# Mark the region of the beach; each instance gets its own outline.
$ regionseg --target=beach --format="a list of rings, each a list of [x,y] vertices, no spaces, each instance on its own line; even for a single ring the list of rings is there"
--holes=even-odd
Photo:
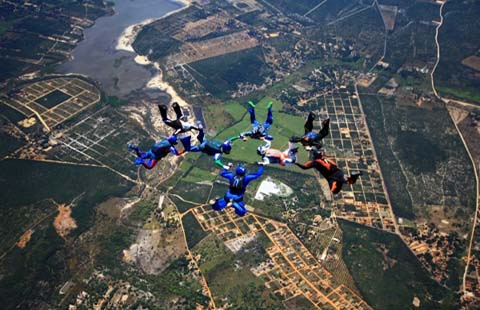
[[[137,64],[145,66],[152,66],[157,70],[157,74],[154,76],[147,82],[146,87],[150,89],[158,89],[170,95],[172,102],[178,102],[181,107],[190,108],[190,104],[185,101],[176,91],[172,86],[163,80],[163,73],[159,63],[150,61],[147,56],[137,54],[134,59]],[[132,45],[136,37],[143,27],[157,20],[165,18],[190,6],[192,1],[188,0],[173,1],[180,3],[185,6],[170,12],[161,17],[154,19],[148,19],[136,24],[128,26],[122,33],[117,42],[116,50],[135,52]]]

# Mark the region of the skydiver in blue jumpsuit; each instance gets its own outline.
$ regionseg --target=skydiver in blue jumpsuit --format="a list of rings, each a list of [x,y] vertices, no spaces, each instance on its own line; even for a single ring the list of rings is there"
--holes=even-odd
[[[240,135],[242,139],[249,137],[256,139],[260,139],[273,140],[273,137],[268,134],[268,130],[272,123],[273,123],[272,102],[269,102],[267,106],[268,108],[267,117],[265,123],[261,124],[256,120],[255,111],[255,104],[251,101],[248,102],[249,106],[248,111],[250,115],[250,121],[252,125],[252,130],[245,132]]]
[[[197,138],[199,144],[191,146],[190,136],[182,138],[182,142],[186,151],[195,152],[201,152],[214,157],[214,163],[218,166],[224,169],[228,169],[231,168],[227,165],[224,165],[221,159],[223,153],[229,154],[232,148],[232,142],[240,138],[240,136],[231,137],[222,142],[217,140],[210,140],[206,139],[203,129],[200,129]]]
[[[264,168],[263,164],[259,162],[259,169],[255,173],[251,173],[246,175],[246,169],[242,166],[237,166],[235,174],[227,169],[223,169],[220,175],[225,178],[229,180],[229,188],[225,194],[224,198],[218,198],[212,201],[211,200],[213,210],[222,210],[232,201],[232,206],[235,210],[236,214],[240,216],[244,216],[247,211],[245,207],[245,203],[243,200],[246,189],[249,183],[254,180],[258,178],[263,174]]]
[[[146,152],[141,151],[138,147],[133,144],[128,143],[128,148],[134,151],[138,157],[134,162],[135,165],[141,165],[147,169],[152,169],[156,165],[158,161],[165,157],[170,153],[171,153],[177,156],[182,155],[185,150],[179,151],[174,147],[177,143],[177,136],[173,135],[154,144],[150,150]]]
[[[306,122],[304,126],[305,134],[302,136],[295,135],[290,138],[290,142],[295,143],[299,142],[306,147],[320,149],[322,146],[321,140],[329,134],[329,129],[330,119],[328,118],[322,121],[322,128],[318,133],[313,131],[313,121],[315,120],[316,116],[314,113],[310,112],[307,118]]]

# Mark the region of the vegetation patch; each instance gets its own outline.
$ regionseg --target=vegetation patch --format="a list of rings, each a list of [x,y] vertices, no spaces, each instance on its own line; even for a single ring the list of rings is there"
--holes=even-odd
[[[340,225],[344,233],[343,258],[354,279],[356,285],[367,302],[375,309],[395,309],[400,305],[409,305],[416,296],[421,300],[421,309],[451,309],[458,308],[455,294],[441,286],[431,278],[415,256],[398,236],[380,231],[357,224],[341,220]]]
[[[242,261],[245,257],[245,252],[240,252],[236,255],[226,248],[222,241],[212,235],[200,242],[194,249],[194,252],[201,254],[200,269],[205,276],[217,304],[218,305],[226,304],[241,305],[245,309],[282,309],[284,308],[279,299],[275,296],[271,290],[266,288],[261,279],[254,276],[249,267],[250,263],[255,263],[256,254],[253,259],[249,258],[249,264]]]
[[[249,49],[226,54],[191,63],[188,66],[194,69],[189,71],[214,97],[225,98],[231,92],[236,90],[239,83],[246,83],[259,85],[263,83],[265,77],[270,76],[271,70],[265,63],[261,47],[257,47]]]
[[[182,217],[183,228],[184,228],[187,241],[188,248],[192,248],[199,242],[208,235],[207,234],[204,230],[203,230],[198,221],[192,213],[191,212]]]

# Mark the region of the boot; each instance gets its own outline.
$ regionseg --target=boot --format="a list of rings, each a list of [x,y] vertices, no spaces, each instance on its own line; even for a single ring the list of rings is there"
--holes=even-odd
[[[353,171],[349,177],[347,179],[349,185],[355,184],[358,178],[358,177],[362,175],[362,172],[360,171]]]
[[[167,110],[168,109],[166,105],[158,105],[159,110],[162,118],[162,120],[164,120],[168,119]]]
[[[182,110],[180,106],[177,102],[174,102],[172,106],[173,109],[176,115],[177,119],[182,119],[184,116]]]

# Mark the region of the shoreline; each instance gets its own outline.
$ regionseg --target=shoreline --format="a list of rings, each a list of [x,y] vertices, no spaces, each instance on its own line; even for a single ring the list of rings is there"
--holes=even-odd
[[[144,28],[143,27],[158,20],[163,19],[171,15],[181,11],[187,8],[192,4],[192,0],[169,0],[169,1],[183,5],[179,8],[175,10],[169,12],[157,18],[151,18],[147,19],[135,24],[133,24],[125,28],[117,40],[117,43],[115,49],[119,51],[124,50],[122,51],[127,51],[135,53],[132,45],[140,31]]]
[[[153,18],[145,20],[139,23],[128,26],[122,33],[117,42],[116,50],[125,50],[136,54],[134,60],[138,65],[147,66],[153,66],[157,72],[145,85],[147,89],[158,89],[168,94],[171,98],[171,102],[178,102],[180,106],[191,109],[191,105],[182,98],[170,84],[163,80],[163,72],[159,63],[150,61],[147,56],[136,53],[133,48],[132,45],[138,34],[144,26],[155,21],[162,19],[179,12],[187,8],[192,4],[192,0],[169,0],[184,5],[178,9],[169,12],[158,18]]]

